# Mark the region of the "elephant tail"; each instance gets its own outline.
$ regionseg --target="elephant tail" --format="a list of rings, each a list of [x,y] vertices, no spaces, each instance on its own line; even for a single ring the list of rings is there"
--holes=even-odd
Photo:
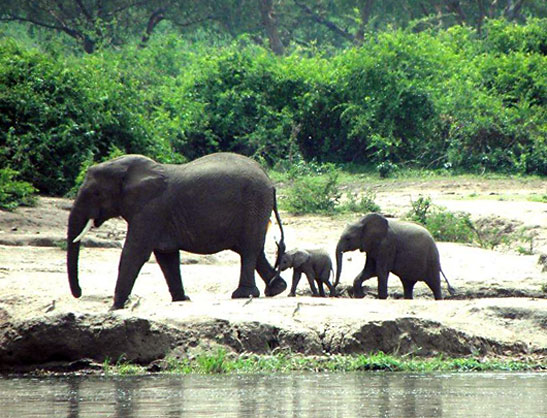
[[[448,290],[451,296],[454,296],[456,293],[454,289],[450,284],[448,281],[448,280],[441,267],[440,271],[442,274],[447,284]]]
[[[286,248],[284,240],[284,233],[280,216],[278,210],[277,206],[276,191],[273,187],[273,209],[276,219],[277,223],[279,227],[281,236],[279,242],[276,242],[277,248],[277,255],[274,267],[275,271],[276,269],[276,274],[274,278],[280,274],[280,262],[282,257],[285,252]]]

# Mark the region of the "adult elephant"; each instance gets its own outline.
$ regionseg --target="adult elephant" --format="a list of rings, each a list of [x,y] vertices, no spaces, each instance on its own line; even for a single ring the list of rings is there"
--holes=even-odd
[[[432,236],[426,229],[419,225],[407,222],[389,220],[377,213],[370,213],[362,218],[357,222],[348,226],[341,235],[336,248],[336,260],[337,266],[334,287],[339,283],[342,267],[343,252],[358,250],[367,254],[366,261],[364,268],[354,281],[353,286],[354,295],[359,298],[364,297],[362,282],[373,277],[378,277],[378,297],[385,300],[388,294],[387,287],[388,277],[391,271],[400,278],[403,286],[405,299],[412,299],[414,286],[417,281],[424,281],[432,291],[435,299],[442,299],[440,278],[441,268],[438,249]],[[450,294],[455,293],[443,273]]]
[[[230,153],[215,153],[182,165],[159,164],[151,159],[140,155],[128,155],[90,167],[70,212],[67,237],[68,246],[67,263],[69,282],[73,296],[79,298],[81,294],[78,277],[78,258],[81,239],[92,226],[99,227],[108,219],[120,216],[128,223],[127,235],[121,256],[112,309],[122,309],[131,292],[140,269],[153,252],[164,275],[173,301],[188,300],[181,281],[179,250],[202,254],[210,254],[229,249],[239,254],[241,259],[239,286],[232,294],[232,298],[258,297],[260,293],[255,283],[255,268],[266,284],[265,296],[275,296],[286,289],[286,283],[279,275],[279,270],[269,265],[264,252],[265,237],[270,217],[273,209],[281,232],[281,239],[278,245],[278,261],[284,251],[283,232],[276,204],[275,189],[267,175],[257,163],[247,157]]]

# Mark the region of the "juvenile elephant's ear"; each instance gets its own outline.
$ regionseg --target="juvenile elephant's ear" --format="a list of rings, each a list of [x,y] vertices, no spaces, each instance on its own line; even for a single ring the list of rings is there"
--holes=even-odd
[[[138,208],[159,195],[164,191],[167,185],[166,176],[162,165],[148,158],[140,156],[135,158],[128,167],[122,182],[122,200],[125,207],[130,210],[137,210]]]
[[[294,268],[298,268],[300,267],[306,262],[310,259],[311,255],[309,252],[305,251],[297,251],[294,255],[293,262],[293,266]]]
[[[371,213],[362,218],[360,222],[362,227],[361,236],[361,243],[360,250],[368,252],[372,248],[379,244],[379,242],[387,236],[388,230],[388,220],[383,216],[377,213]]]

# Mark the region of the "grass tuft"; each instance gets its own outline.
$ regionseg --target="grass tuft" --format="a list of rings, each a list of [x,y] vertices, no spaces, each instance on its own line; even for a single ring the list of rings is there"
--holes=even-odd
[[[229,353],[224,348],[211,353],[203,353],[191,358],[184,358],[180,359],[169,357],[164,360],[161,368],[162,372],[174,374],[240,374],[310,372],[349,372],[372,371],[429,373],[434,372],[471,372],[494,371],[547,371],[547,362],[543,360],[518,360],[502,358],[480,358],[475,356],[458,358],[449,358],[442,355],[431,358],[427,358],[412,356],[397,356],[386,354],[382,352],[354,355],[344,355],[338,354],[319,356],[307,356],[291,353],[279,353],[271,355],[261,355],[250,353],[237,354]],[[105,374],[131,375],[145,373],[145,368],[122,361],[113,364],[109,361],[105,361],[103,369]]]

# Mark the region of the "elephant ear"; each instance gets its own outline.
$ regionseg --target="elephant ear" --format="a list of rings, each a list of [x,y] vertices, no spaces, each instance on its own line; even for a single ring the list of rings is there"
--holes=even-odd
[[[306,262],[310,259],[311,255],[309,252],[305,251],[298,251],[294,254],[293,263],[293,268],[299,268]]]
[[[387,235],[388,231],[388,220],[383,216],[377,213],[371,213],[361,219],[360,223],[362,227],[361,234],[361,241],[360,251],[364,252],[368,252],[371,248],[375,248]]]
[[[134,211],[159,195],[167,188],[167,180],[164,168],[162,165],[146,157],[140,156],[133,156],[127,167],[125,174],[122,181],[122,200],[124,207]]]

